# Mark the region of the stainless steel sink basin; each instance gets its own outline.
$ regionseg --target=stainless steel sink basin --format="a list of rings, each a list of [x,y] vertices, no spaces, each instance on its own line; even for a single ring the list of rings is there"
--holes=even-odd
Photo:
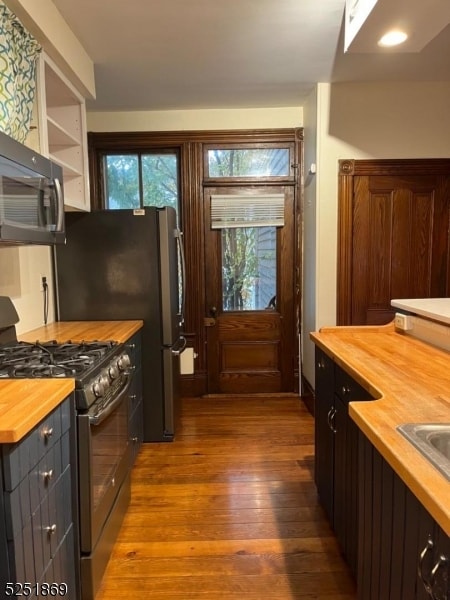
[[[403,424],[397,428],[445,477],[450,481],[450,423],[429,424],[417,423]]]

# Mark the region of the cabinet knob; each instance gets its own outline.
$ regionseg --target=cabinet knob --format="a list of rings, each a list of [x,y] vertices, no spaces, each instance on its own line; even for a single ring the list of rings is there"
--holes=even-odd
[[[131,440],[133,443],[137,443],[138,441],[138,437],[136,436],[134,437],[132,437]]]
[[[325,361],[324,363],[323,359],[319,359],[318,364],[318,368],[320,369],[324,369],[325,367]]]
[[[48,526],[43,529],[49,534],[47,535],[52,535],[56,533],[57,526],[55,525],[57,524],[53,524],[50,526]]]
[[[47,440],[51,438],[53,434],[53,427],[47,427],[42,431],[42,435],[45,440]]]
[[[51,469],[49,470],[42,473],[44,474],[42,474],[45,481],[46,482],[51,481],[49,480],[53,479],[54,473],[53,469]]]
[[[351,392],[351,388],[348,386],[343,385],[341,389],[343,395],[346,395],[350,393]]]

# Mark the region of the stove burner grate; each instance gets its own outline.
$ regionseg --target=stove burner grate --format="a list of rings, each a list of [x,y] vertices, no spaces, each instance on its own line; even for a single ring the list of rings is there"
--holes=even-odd
[[[36,378],[75,377],[80,376],[104,357],[118,344],[113,341],[74,342],[70,341],[62,343],[54,341],[41,343],[37,341],[36,343],[18,342],[0,347],[0,378]]]

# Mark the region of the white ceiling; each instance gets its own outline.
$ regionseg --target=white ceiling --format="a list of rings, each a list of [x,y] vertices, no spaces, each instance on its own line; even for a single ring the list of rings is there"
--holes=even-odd
[[[52,0],[95,63],[96,99],[88,101],[88,110],[155,110],[301,106],[316,82],[369,81],[450,81],[450,0],[380,0],[355,39],[355,50],[344,53],[344,0],[76,0]],[[419,52],[380,50],[373,41],[377,29],[393,16],[398,24],[402,24],[402,14],[409,27],[426,36],[436,36]],[[436,22],[441,23],[442,31],[436,35]],[[429,29],[424,27],[433,16]],[[367,0],[351,0],[356,4]]]

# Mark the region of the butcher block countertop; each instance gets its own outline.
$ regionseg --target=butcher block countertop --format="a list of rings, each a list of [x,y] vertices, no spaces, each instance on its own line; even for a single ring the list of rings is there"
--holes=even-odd
[[[310,334],[311,340],[377,399],[373,401],[353,402],[349,404],[349,414],[366,436],[424,506],[446,533],[450,536],[450,482],[395,428],[405,423],[450,423],[450,353],[395,331],[393,323],[385,326],[375,327],[341,327],[325,328]]]
[[[34,379],[0,380],[0,443],[13,443],[18,441],[28,433],[73,391],[75,382],[69,378],[62,379]],[[30,342],[55,340],[59,342],[72,341],[114,340],[123,343],[142,327],[142,320],[131,321],[57,322],[33,330],[18,336],[20,340]]]
[[[59,342],[64,342],[69,340],[78,342],[85,341],[112,341],[124,342],[128,339],[143,326],[143,322],[139,320],[130,320],[128,321],[67,321],[55,322],[24,333],[19,336],[20,340],[30,342],[55,340]]]

